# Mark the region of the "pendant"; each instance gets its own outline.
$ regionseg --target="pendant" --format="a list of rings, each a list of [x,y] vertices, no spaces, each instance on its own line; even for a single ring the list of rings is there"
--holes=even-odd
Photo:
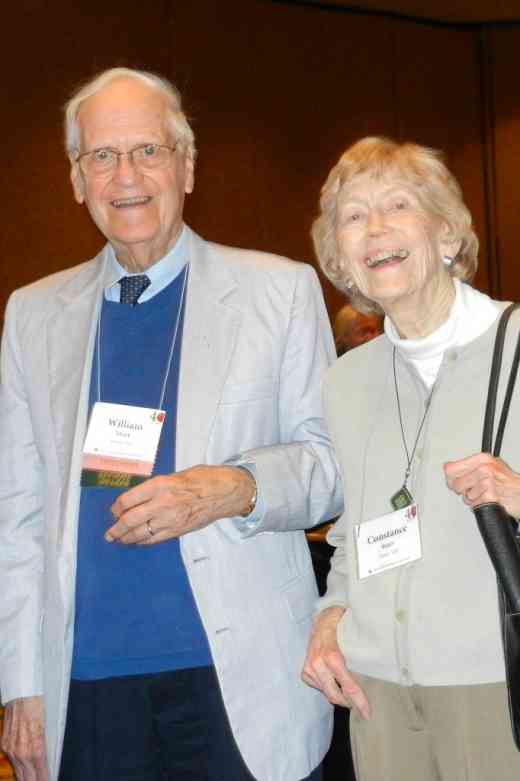
[[[399,510],[404,508],[414,503],[414,500],[409,490],[407,488],[405,483],[401,489],[392,496],[390,501],[392,506],[394,510]]]

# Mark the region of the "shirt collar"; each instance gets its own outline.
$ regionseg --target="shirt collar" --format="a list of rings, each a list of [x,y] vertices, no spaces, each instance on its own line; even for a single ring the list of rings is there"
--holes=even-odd
[[[486,295],[455,278],[454,282],[456,295],[448,319],[435,331],[426,337],[418,339],[401,339],[394,325],[389,317],[385,317],[384,326],[385,332],[388,338],[398,349],[405,358],[412,360],[426,360],[443,355],[446,350],[453,347],[460,347],[479,337],[483,333],[494,323],[499,313],[497,305]]]
[[[159,293],[179,275],[186,265],[188,256],[187,245],[187,228],[183,225],[179,236],[173,248],[162,258],[145,271],[150,280],[150,284],[139,298],[139,304],[149,300]],[[112,246],[108,244],[108,266],[111,278],[117,280],[105,288],[104,295],[106,301],[120,302],[120,293],[119,278],[126,276],[134,276],[144,272],[138,272],[130,275],[118,261]]]

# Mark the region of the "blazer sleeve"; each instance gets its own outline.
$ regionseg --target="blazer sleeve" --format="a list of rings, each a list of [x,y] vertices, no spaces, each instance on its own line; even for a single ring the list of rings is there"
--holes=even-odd
[[[35,442],[30,410],[25,388],[24,356],[17,330],[17,299],[14,293],[8,302],[1,348],[0,417],[0,586],[2,594],[0,601],[0,689],[3,702],[20,697],[42,694],[41,643],[43,572],[43,517],[42,466]]]
[[[311,527],[340,513],[343,506],[341,478],[323,414],[322,401],[322,382],[324,374],[335,357],[333,339],[320,285],[315,272],[309,265],[298,264],[287,331],[280,337],[285,340],[279,380],[279,445],[255,449],[243,453],[234,463],[253,465],[264,512],[261,518],[252,523],[235,518],[233,526],[227,525],[228,532],[245,536],[271,531],[289,531]]]

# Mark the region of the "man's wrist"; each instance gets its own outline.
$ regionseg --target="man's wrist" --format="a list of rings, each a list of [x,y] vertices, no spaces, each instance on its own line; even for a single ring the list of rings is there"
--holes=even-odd
[[[251,494],[248,503],[243,512],[240,513],[240,517],[246,518],[253,513],[256,507],[257,500],[258,496],[256,479],[250,470],[246,466],[238,465],[235,467],[247,475],[250,481],[251,485]]]

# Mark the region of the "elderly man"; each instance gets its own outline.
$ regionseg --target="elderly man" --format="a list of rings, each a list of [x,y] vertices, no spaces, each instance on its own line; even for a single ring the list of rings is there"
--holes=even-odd
[[[194,140],[175,87],[150,73],[113,68],[84,86],[66,106],[66,137],[75,199],[86,207],[108,243],[95,259],[14,292],[8,304],[2,350],[0,529],[0,688],[7,711],[3,743],[22,781],[149,781],[190,779],[284,781],[319,777],[318,767],[330,739],[331,712],[322,697],[299,680],[316,588],[302,529],[339,511],[336,465],[321,415],[319,381],[334,352],[321,293],[312,269],[269,255],[208,244],[183,224],[183,204],[194,183]]]

